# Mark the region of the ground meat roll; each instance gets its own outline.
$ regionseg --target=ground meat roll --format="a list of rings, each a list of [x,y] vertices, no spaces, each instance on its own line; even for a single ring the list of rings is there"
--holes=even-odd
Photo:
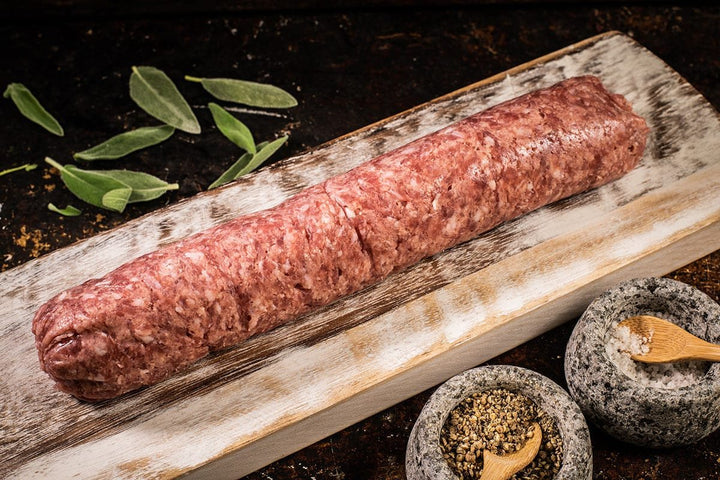
[[[596,77],[576,77],[493,107],[363,164],[349,172],[311,187],[272,209],[239,218],[129,262],[100,279],[94,279],[61,293],[41,307],[32,321],[40,363],[61,390],[85,400],[104,400],[162,380],[212,351],[225,348],[378,281],[393,272],[475,236],[507,220],[554,201],[617,179],[636,165],[645,147],[648,128],[623,97],[608,92]]]

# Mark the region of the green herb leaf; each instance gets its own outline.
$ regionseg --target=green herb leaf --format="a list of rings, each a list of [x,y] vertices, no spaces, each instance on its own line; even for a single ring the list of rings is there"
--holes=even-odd
[[[129,187],[124,187],[107,191],[102,197],[102,206],[108,209],[122,212],[129,202],[130,197],[133,191],[133,189]]]
[[[251,172],[257,168],[269,158],[286,142],[288,137],[284,136],[277,139],[272,142],[264,142],[258,145],[258,152],[255,154],[246,153],[208,187],[208,190],[215,188],[238,178],[246,174]]]
[[[68,188],[75,196],[88,203],[95,206],[115,211],[122,212],[127,204],[155,199],[167,191],[177,189],[178,184],[169,184],[149,174],[125,170],[84,170],[71,165],[62,166],[50,158],[45,158],[46,162],[59,170],[63,181]]]
[[[143,127],[117,135],[89,149],[74,154],[74,158],[88,161],[120,158],[134,152],[160,143],[166,140],[173,135],[175,128],[169,125],[164,125],[153,127]]]
[[[208,190],[213,189],[220,186],[230,182],[235,179],[240,171],[249,163],[253,156],[253,153],[245,153],[229,168],[208,187]]]
[[[180,186],[176,183],[170,184],[154,176],[141,172],[126,170],[105,170],[101,172],[110,177],[121,182],[131,189],[131,193],[128,198],[127,203],[134,203],[152,200],[161,196],[166,192],[172,190],[177,190]]]
[[[198,134],[202,131],[194,113],[171,79],[163,72],[157,68],[146,66],[133,66],[129,84],[131,98],[145,111],[152,116],[167,124],[189,133]]]
[[[256,153],[247,165],[239,171],[235,178],[239,178],[241,176],[251,172],[260,166],[269,158],[287,141],[288,137],[284,136],[277,139],[271,142],[266,145]]]
[[[60,136],[64,135],[63,129],[57,120],[43,107],[32,93],[23,85],[19,83],[10,83],[7,87],[3,95],[6,98],[10,98],[15,104],[23,116],[38,124],[53,134]]]
[[[208,190],[215,188],[231,181],[239,177],[239,173],[250,163],[254,155],[250,153],[245,153],[229,168],[208,187]],[[259,143],[256,148],[259,151],[270,143],[269,141]]]
[[[64,216],[79,216],[82,212],[74,206],[68,204],[64,209],[57,208],[53,203],[49,203],[48,208],[49,210]]]
[[[215,97],[221,100],[243,104],[256,107],[269,108],[287,108],[297,106],[297,100],[288,92],[278,87],[268,84],[254,82],[234,79],[220,78],[202,78],[187,76],[184,78],[189,81],[201,83],[205,90]]]
[[[45,161],[60,171],[61,178],[69,190],[80,199],[92,205],[102,208],[108,208],[103,202],[103,196],[108,192],[115,189],[128,187],[121,182],[109,177],[106,177],[102,172],[83,170],[71,165],[63,166],[46,156]],[[123,208],[115,211],[122,212]]]
[[[37,164],[25,164],[20,166],[19,166],[0,171],[0,176],[1,176],[19,171],[23,170],[28,171],[35,169],[37,166]]]
[[[232,115],[223,108],[215,103],[210,102],[208,105],[216,125],[223,135],[235,144],[241,148],[252,154],[256,153],[256,148],[252,134],[246,125]]]

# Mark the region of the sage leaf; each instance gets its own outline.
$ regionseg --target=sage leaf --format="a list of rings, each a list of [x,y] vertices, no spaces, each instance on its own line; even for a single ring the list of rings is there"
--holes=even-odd
[[[242,156],[216,180],[208,187],[208,190],[215,188],[238,178],[246,174],[251,172],[257,168],[269,158],[286,142],[288,137],[284,136],[277,139],[271,142],[264,142],[258,145],[258,150],[256,154],[247,153]]]
[[[98,160],[115,159],[123,157],[134,152],[160,143],[168,139],[173,135],[175,128],[169,125],[163,125],[152,127],[143,127],[116,135],[105,141],[91,148],[74,154],[74,158],[89,161]]]
[[[130,95],[137,105],[150,115],[171,126],[192,134],[199,134],[202,130],[194,113],[171,79],[162,71],[154,67],[146,66],[133,66],[129,83]]]
[[[255,154],[248,164],[239,171],[235,177],[237,178],[251,172],[257,168],[269,158],[287,141],[288,137],[284,136],[277,139],[267,144]]]
[[[216,98],[222,100],[256,107],[269,108],[289,108],[297,105],[297,100],[288,92],[278,87],[268,84],[235,79],[221,78],[200,78],[186,75],[185,79],[189,81],[201,83],[204,89]]]
[[[45,157],[46,162],[60,171],[61,178],[63,182],[74,195],[85,202],[98,207],[115,210],[106,206],[103,202],[103,197],[107,192],[116,189],[128,187],[121,182],[110,177],[105,176],[102,172],[79,169],[71,165],[62,166],[49,157]],[[115,211],[122,212],[125,208]]]
[[[44,160],[60,171],[61,178],[70,191],[76,196],[87,203],[105,209],[122,212],[127,204],[155,199],[167,191],[178,189],[178,184],[170,184],[156,177],[145,173],[126,170],[86,170],[70,165],[62,165],[48,157]]]
[[[49,210],[64,216],[78,216],[83,212],[75,207],[69,204],[63,209],[59,208],[52,203],[48,203],[48,208]]]
[[[235,144],[241,148],[252,154],[256,153],[256,146],[251,132],[247,126],[223,108],[215,103],[210,102],[208,105],[215,123],[222,134]]]
[[[23,170],[27,171],[31,171],[37,167],[37,164],[25,164],[20,166],[14,167],[0,171],[0,176],[1,176],[19,171]]]
[[[126,170],[102,170],[104,174],[116,180],[121,182],[131,189],[131,193],[129,196],[127,203],[134,203],[152,200],[161,196],[166,192],[172,190],[177,190],[180,186],[176,183],[170,184],[154,176],[141,172]]]
[[[107,191],[102,197],[102,205],[108,209],[122,212],[129,202],[130,197],[133,191],[133,189],[129,187],[124,187]]]
[[[244,154],[229,168],[208,187],[208,190],[213,189],[220,186],[230,182],[236,178],[239,171],[243,168],[249,163],[253,156],[253,154],[248,152]]]
[[[39,102],[26,86],[20,83],[10,83],[7,87],[3,95],[6,98],[10,98],[14,103],[22,115],[41,126],[50,132],[58,136],[64,136],[64,130],[59,123]]]

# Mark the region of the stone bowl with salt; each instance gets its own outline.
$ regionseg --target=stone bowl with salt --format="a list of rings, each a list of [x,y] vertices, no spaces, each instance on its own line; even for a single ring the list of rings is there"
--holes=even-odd
[[[671,447],[695,443],[720,427],[720,364],[694,361],[663,364],[647,364],[631,360],[630,354],[646,352],[650,339],[638,336],[625,327],[616,327],[623,319],[638,315],[652,315],[672,322],[706,341],[720,344],[720,306],[709,297],[693,287],[671,279],[650,277],[626,281],[607,291],[591,303],[574,328],[568,343],[565,356],[565,374],[569,390],[588,420],[615,438],[633,444],[652,447]]]
[[[529,436],[523,437],[521,432],[529,430],[533,421],[542,428],[542,447],[532,463],[512,477],[554,480],[590,480],[592,476],[592,451],[588,426],[579,408],[572,400],[569,394],[549,378],[531,370],[508,365],[490,365],[468,370],[448,380],[435,391],[422,410],[411,432],[406,451],[406,473],[408,480],[435,480],[478,479],[482,474],[484,450],[488,449],[496,454],[511,453],[523,446]]]

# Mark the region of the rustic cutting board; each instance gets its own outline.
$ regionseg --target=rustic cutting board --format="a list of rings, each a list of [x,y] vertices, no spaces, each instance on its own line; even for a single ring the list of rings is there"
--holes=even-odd
[[[201,478],[236,478],[413,395],[579,315],[592,298],[611,285],[631,277],[663,274],[720,248],[720,116],[684,79],[644,48],[620,33],[608,33],[581,42],[350,134],[221,189],[205,193],[0,274],[0,478],[167,478],[185,474]],[[598,75],[610,89],[626,95],[653,130],[641,165],[617,182],[536,211],[395,275],[384,282],[237,347],[198,362],[190,370],[156,386],[97,405],[85,404],[57,391],[39,368],[30,329],[32,315],[42,302],[68,287],[107,272],[127,260],[239,214],[272,206],[301,189],[487,107],[570,76],[588,73]]]

